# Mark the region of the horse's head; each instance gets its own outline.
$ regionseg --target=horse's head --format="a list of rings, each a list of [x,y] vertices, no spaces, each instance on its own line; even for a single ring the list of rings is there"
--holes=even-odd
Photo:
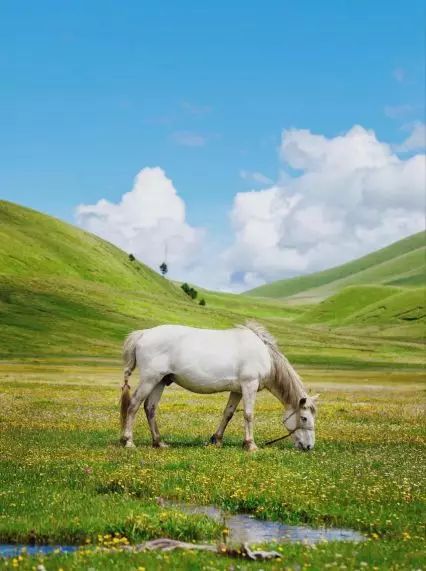
[[[301,398],[296,409],[289,407],[284,414],[284,425],[291,434],[295,447],[299,450],[304,451],[313,450],[315,443],[315,425],[316,403],[318,395],[311,397],[309,396]]]

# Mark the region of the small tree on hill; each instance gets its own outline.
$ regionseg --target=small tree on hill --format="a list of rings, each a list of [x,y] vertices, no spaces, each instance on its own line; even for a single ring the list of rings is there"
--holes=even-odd
[[[129,259],[131,262],[135,261],[135,257],[131,252],[129,255]]]
[[[204,298],[203,298],[199,301],[199,305],[201,306],[205,306],[206,304],[206,302]]]
[[[166,263],[167,262],[163,262],[159,267],[161,273],[164,277],[168,272],[168,267]]]

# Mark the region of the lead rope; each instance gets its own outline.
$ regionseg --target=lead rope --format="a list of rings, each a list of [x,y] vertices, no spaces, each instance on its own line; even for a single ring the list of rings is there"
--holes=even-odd
[[[291,431],[287,434],[283,436],[266,442],[265,445],[265,446],[270,445],[277,442],[287,438],[291,436],[297,429],[297,428]]]
[[[264,446],[270,445],[277,442],[285,439],[289,437],[297,430],[303,427],[296,426],[296,428],[288,432],[288,434],[266,442]],[[296,411],[295,411],[287,417],[286,421],[290,419],[295,413],[296,415]],[[302,428],[305,430],[313,430],[310,428]]]

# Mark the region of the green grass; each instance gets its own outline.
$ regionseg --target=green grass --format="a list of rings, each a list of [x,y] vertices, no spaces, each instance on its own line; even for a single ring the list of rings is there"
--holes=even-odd
[[[33,210],[4,201],[0,201],[0,275],[23,277],[55,277],[66,280],[70,279],[87,281],[99,284],[104,284],[124,290],[132,290],[141,292],[145,290],[154,290],[168,297],[182,298],[183,294],[168,281],[163,279],[155,272],[137,261],[131,262],[127,254],[104,240],[64,222]]]
[[[413,323],[425,327],[426,319],[426,288],[417,288],[412,290],[399,291],[383,299],[363,308],[346,320],[359,325],[373,325],[377,326],[384,325],[388,327],[395,324],[406,323]]]
[[[298,316],[298,321],[305,323],[359,324],[364,323],[374,324],[378,326],[382,325],[386,327],[393,324],[404,322],[424,321],[426,316],[426,288],[400,288],[388,286],[349,286]]]
[[[317,445],[312,454],[301,454],[285,442],[249,455],[242,451],[242,415],[238,412],[226,435],[224,448],[204,447],[203,443],[215,429],[227,396],[223,395],[197,396],[173,386],[166,391],[160,406],[159,425],[170,449],[158,450],[150,449],[148,431],[143,413],[139,414],[135,438],[138,449],[129,451],[118,446],[117,405],[120,368],[111,365],[61,366],[40,366],[4,364],[0,369],[0,386],[2,395],[0,445],[0,541],[26,541],[31,537],[40,542],[85,544],[89,547],[79,554],[42,556],[46,569],[136,569],[143,566],[147,569],[227,569],[233,564],[245,569],[281,569],[298,565],[313,569],[364,568],[394,569],[421,568],[424,527],[422,490],[425,482],[424,425],[421,420],[422,374],[348,371],[302,370],[310,389],[322,393],[317,428]],[[359,530],[369,538],[363,545],[327,543],[314,549],[300,545],[282,546],[283,562],[250,564],[215,555],[184,553],[157,554],[93,553],[93,547],[112,543],[111,535],[133,544],[147,538],[166,536],[191,541],[220,541],[222,528],[204,516],[194,517],[159,504],[158,498],[213,505],[287,523],[349,527]],[[257,404],[255,433],[259,445],[280,432],[281,406],[270,394],[260,393]],[[31,570],[38,559],[24,556],[18,567]]]
[[[273,331],[286,354],[297,363],[335,367],[421,367],[424,362],[421,336],[412,322],[391,323],[393,340],[384,343],[374,336],[360,336],[355,326],[341,334],[326,330],[319,332],[299,318],[307,308],[266,299],[200,290],[200,295],[206,299],[208,306],[202,307],[192,301],[177,286],[138,262],[130,262],[127,255],[104,241],[45,215],[8,203],[0,203],[1,231],[11,237],[0,241],[0,356],[4,359],[14,359],[86,357],[104,357],[119,358],[123,338],[129,331],[153,326],[162,323],[179,323],[202,327],[226,328],[242,322],[247,318],[259,319]]]
[[[424,362],[424,347],[420,340],[409,338],[408,334],[401,340],[384,341],[373,336],[358,337],[356,330],[349,330],[342,334],[337,334],[332,331],[318,331],[295,322],[291,311],[282,310],[281,314],[274,317],[263,317],[264,312],[270,311],[269,305],[252,306],[247,302],[245,315],[241,306],[235,311],[230,303],[229,309],[203,308],[188,300],[176,301],[172,298],[162,298],[152,294],[136,295],[125,290],[118,292],[113,288],[88,282],[61,282],[61,289],[57,288],[57,280],[21,280],[7,278],[0,285],[0,317],[2,325],[0,332],[1,355],[3,359],[31,359],[35,356],[42,358],[53,357],[111,357],[119,360],[123,338],[129,331],[155,325],[159,323],[183,323],[196,326],[224,328],[243,322],[247,316],[261,319],[277,337],[280,345],[288,357],[298,363],[335,366],[373,366],[422,367]]]
[[[299,317],[298,321],[302,323],[328,323],[339,324],[350,318],[353,315],[378,301],[383,301],[388,297],[400,291],[398,288],[383,286],[349,286],[339,292],[316,305],[312,306]]]
[[[274,282],[254,289],[246,293],[253,296],[284,298],[295,296],[305,301],[309,300],[313,301],[321,299],[348,285],[371,284],[387,284],[424,285],[426,281],[425,264],[425,232],[420,232],[361,258],[334,268],[312,274]]]
[[[310,290],[306,290],[299,295],[302,300],[309,298],[318,300],[339,291],[343,288],[351,285],[372,284],[388,284],[388,282],[396,283],[397,281],[407,280],[407,274],[409,274],[409,283],[405,281],[405,285],[413,285],[414,278],[418,281],[423,277],[423,286],[426,282],[426,273],[425,258],[426,248],[419,248],[403,255],[355,274],[333,282],[324,286],[318,287]],[[299,294],[292,298],[294,299],[298,298]],[[417,274],[411,275],[413,271]]]

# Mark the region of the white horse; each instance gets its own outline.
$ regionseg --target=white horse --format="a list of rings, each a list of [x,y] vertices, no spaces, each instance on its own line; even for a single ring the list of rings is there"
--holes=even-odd
[[[131,333],[125,341],[123,357],[125,366],[123,391],[121,400],[122,442],[126,447],[133,447],[133,422],[142,401],[152,436],[153,447],[166,447],[161,439],[155,417],[157,406],[165,387],[173,382],[195,393],[231,392],[219,427],[209,441],[213,444],[221,445],[224,432],[239,403],[243,398],[245,429],[244,448],[249,451],[257,450],[253,435],[254,410],[256,393],[266,388],[287,407],[284,417],[284,423],[292,437],[296,448],[300,450],[311,450],[315,443],[315,397],[309,397],[300,378],[288,361],[279,351],[276,341],[265,328],[254,322],[249,322],[245,325],[227,330],[208,330],[176,325],[164,325]],[[140,371],[140,383],[131,396],[128,380],[137,364]]]

